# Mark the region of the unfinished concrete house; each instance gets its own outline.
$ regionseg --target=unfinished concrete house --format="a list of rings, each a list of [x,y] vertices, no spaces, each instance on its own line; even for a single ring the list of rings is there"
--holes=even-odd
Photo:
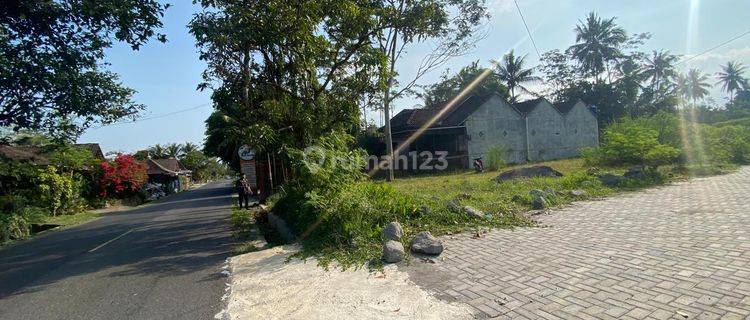
[[[391,121],[394,149],[401,145],[421,127],[434,117],[439,117],[424,133],[401,151],[399,155],[428,155],[423,151],[436,152],[447,152],[446,159],[451,169],[468,168],[475,158],[483,158],[492,148],[499,148],[503,151],[505,163],[520,163],[528,161],[542,161],[579,156],[581,148],[598,146],[598,126],[594,108],[586,104],[582,100],[553,104],[543,98],[512,104],[495,94],[486,96],[473,96],[465,99],[443,114],[439,115],[442,105],[429,108],[403,110],[394,116]],[[416,170],[412,165],[405,170]]]

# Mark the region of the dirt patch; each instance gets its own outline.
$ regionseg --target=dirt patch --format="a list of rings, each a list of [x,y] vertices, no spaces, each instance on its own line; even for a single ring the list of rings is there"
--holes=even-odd
[[[473,316],[468,306],[450,303],[437,299],[418,287],[410,280],[407,273],[399,271],[396,266],[387,266],[382,271],[370,272],[364,269],[342,271],[333,267],[326,271],[319,267],[315,260],[309,259],[305,262],[295,259],[285,264],[285,260],[299,248],[292,246],[284,246],[246,254],[231,258],[232,282],[227,311],[230,319],[444,319],[448,320],[471,319]]]

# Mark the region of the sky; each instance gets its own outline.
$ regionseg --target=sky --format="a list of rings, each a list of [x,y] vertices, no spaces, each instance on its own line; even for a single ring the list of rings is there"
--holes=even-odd
[[[741,62],[750,67],[750,34],[709,52],[704,52],[738,35],[750,31],[750,0],[517,0],[540,53],[555,49],[564,49],[574,43],[575,37],[573,30],[576,24],[592,10],[604,18],[617,17],[616,22],[630,34],[647,32],[653,35],[642,48],[647,51],[664,49],[688,58],[704,53],[680,65],[681,68],[699,67],[703,72],[712,75],[719,71],[719,66],[731,60]],[[200,8],[187,0],[172,0],[163,20],[164,26],[161,32],[167,35],[168,43],[151,42],[137,51],[132,51],[128,46],[116,45],[107,52],[108,69],[119,74],[123,84],[137,90],[134,100],[147,106],[139,121],[89,129],[80,137],[79,142],[99,142],[105,151],[133,152],[155,144],[192,142],[202,145],[204,139],[205,119],[211,114],[210,91],[196,91],[206,64],[199,59],[193,38],[185,26]],[[486,67],[490,59],[499,59],[512,48],[518,54],[527,54],[529,66],[537,65],[539,61],[513,0],[486,0],[491,17],[483,28],[486,35],[472,52],[452,60],[421,79],[418,84],[424,85],[436,82],[445,68],[455,71],[478,59]],[[435,43],[427,42],[412,46],[397,66],[401,83],[411,79],[418,63]],[[421,104],[417,98],[406,97],[395,101],[395,112]],[[716,86],[712,91],[712,97],[718,102],[724,102],[727,96]],[[370,111],[367,118],[381,124],[379,113]]]

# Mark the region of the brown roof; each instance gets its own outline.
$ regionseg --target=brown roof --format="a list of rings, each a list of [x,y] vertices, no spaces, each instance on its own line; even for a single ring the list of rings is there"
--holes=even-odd
[[[466,119],[495,94],[480,96],[471,96],[459,102],[448,112],[442,115],[433,124],[430,128],[449,128],[463,125]],[[405,109],[394,116],[391,120],[392,132],[408,131],[417,130],[435,116],[444,108],[447,103],[437,105],[421,109]],[[547,100],[542,97],[511,104],[510,105],[523,117],[525,117],[534,110],[539,103]],[[554,104],[550,103],[556,110],[562,114],[567,114],[581,99],[568,101]]]
[[[47,165],[50,163],[46,153],[48,152],[43,148],[38,146],[20,145],[0,145],[0,157],[11,160],[20,161],[27,161],[39,165]]]
[[[102,160],[106,159],[105,158],[104,154],[99,144],[97,143],[83,143],[81,144],[75,144],[75,147],[76,146],[88,149],[92,153],[95,158]]]
[[[453,106],[451,110],[441,115],[433,124],[430,128],[445,128],[459,126],[463,125],[464,121],[483,104],[495,94],[481,96],[471,96],[459,102]],[[437,115],[447,104],[448,102],[421,109],[404,109],[391,119],[392,132],[406,131],[418,129]]]
[[[545,99],[543,98],[537,98],[529,100],[528,100],[521,102],[512,104],[513,107],[521,114],[525,117],[527,115],[534,110],[537,105]]]
[[[149,167],[146,174],[158,174],[175,175],[189,171],[175,158],[171,158],[167,159],[149,159],[148,162]]]
[[[0,145],[0,158],[3,158],[18,161],[27,161],[37,165],[47,165],[51,164],[48,154],[54,150],[54,147],[26,145]],[[92,152],[93,156],[98,159],[103,160],[105,159],[99,144],[93,143],[88,143],[86,144],[75,144],[74,146],[85,148]]]

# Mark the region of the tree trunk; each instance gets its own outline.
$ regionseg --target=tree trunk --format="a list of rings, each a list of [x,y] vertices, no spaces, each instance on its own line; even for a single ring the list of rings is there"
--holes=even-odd
[[[391,44],[391,48],[388,48],[388,55],[390,60],[389,77],[386,84],[386,88],[384,94],[384,104],[383,108],[385,125],[384,127],[386,142],[388,169],[387,181],[394,181],[393,161],[394,157],[393,150],[393,145],[391,132],[390,115],[390,93],[392,82],[392,75],[395,69],[396,45],[399,30],[395,29]]]

